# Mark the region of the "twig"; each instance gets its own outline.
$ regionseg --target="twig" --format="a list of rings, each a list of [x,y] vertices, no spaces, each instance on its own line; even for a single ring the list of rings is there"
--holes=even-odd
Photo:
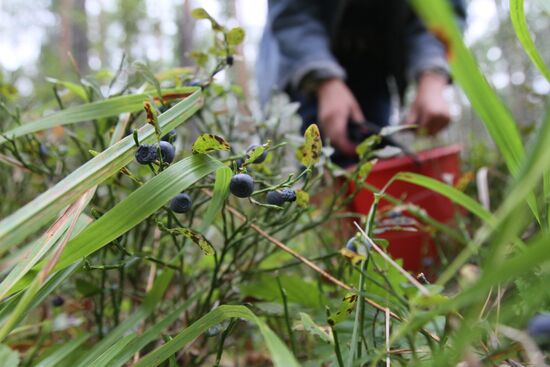
[[[288,247],[284,244],[271,236],[254,223],[250,223],[250,227],[263,237],[273,244],[302,262],[308,267],[323,276],[327,280],[337,286],[350,292],[357,293],[355,289],[339,280],[300,254]],[[226,209],[231,212],[234,216],[242,221],[247,221],[246,217],[237,210],[226,204]],[[364,296],[365,301],[371,306],[380,311],[385,312],[386,308],[380,305],[374,301]],[[422,332],[429,336],[432,340],[439,342],[440,338],[436,335],[423,329]],[[403,319],[392,311],[389,309],[389,315],[393,318],[399,321],[403,321]],[[214,196],[210,190],[203,189],[203,192],[210,196]]]
[[[356,222],[353,223],[358,229],[362,235],[367,241],[372,248],[378,253],[389,263],[407,278],[422,294],[427,295],[431,295],[428,289],[409,273],[406,271],[389,256],[370,238]]]
[[[387,352],[386,359],[386,366],[389,367],[391,366],[390,349],[390,321],[389,308],[385,308],[385,326],[386,346],[386,354]]]

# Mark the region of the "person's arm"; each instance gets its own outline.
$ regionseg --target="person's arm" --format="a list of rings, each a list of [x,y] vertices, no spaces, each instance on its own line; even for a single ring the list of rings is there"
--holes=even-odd
[[[437,133],[448,125],[450,121],[450,113],[448,103],[444,96],[444,92],[450,79],[444,45],[432,34],[428,31],[417,17],[412,17],[407,26],[407,48],[409,53],[408,57],[407,76],[410,81],[416,81],[417,87],[415,99],[412,103],[406,123],[419,125],[420,131],[426,132],[432,135]],[[462,0],[450,0],[454,8],[460,26],[463,27],[465,18],[465,8]]]
[[[330,36],[327,29],[327,25],[322,23],[320,7],[322,3],[316,0],[268,0],[268,26],[277,43],[280,57],[279,77],[278,86],[283,89],[288,86],[297,89],[305,76],[314,73],[318,77],[323,79],[334,78],[344,79],[346,75],[344,70],[333,56],[330,49]]]
[[[314,0],[269,0],[269,22],[271,31],[277,42],[281,59],[279,82],[279,87],[284,89],[288,86],[295,89],[306,89],[317,97],[319,124],[324,137],[328,139],[333,146],[343,153],[351,156],[355,155],[355,146],[349,139],[347,135],[347,125],[349,118],[359,121],[364,119],[358,103],[344,81],[346,75],[344,70],[337,62],[330,49],[330,38],[327,24],[323,23],[320,6],[324,3]]]

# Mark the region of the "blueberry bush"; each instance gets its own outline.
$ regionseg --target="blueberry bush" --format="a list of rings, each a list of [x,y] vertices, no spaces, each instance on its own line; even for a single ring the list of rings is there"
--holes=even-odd
[[[245,36],[243,29],[225,27],[201,8],[192,11],[194,18],[211,23],[213,47],[192,53],[197,68],[153,72],[145,63],[124,64],[107,80],[58,81],[51,102],[40,111],[27,111],[5,92],[0,95],[2,130],[0,138],[1,218],[0,223],[0,364],[11,366],[211,366],[442,366],[495,366],[546,365],[550,338],[549,244],[550,238],[550,114],[541,117],[534,136],[526,143],[511,114],[481,73],[444,0],[412,0],[414,6],[429,28],[445,43],[455,82],[462,88],[493,139],[507,170],[497,209],[491,212],[461,188],[413,173],[398,173],[381,191],[364,182],[380,155],[377,145],[390,130],[368,137],[358,146],[359,162],[352,170],[342,170],[330,161],[331,148],[323,145],[315,123],[298,137],[297,105],[275,95],[261,117],[248,111],[240,86],[219,84],[215,76],[235,63],[234,54]],[[378,237],[384,220],[397,222],[404,207],[414,223],[428,229],[446,255],[433,277],[409,273],[386,252],[388,242]],[[422,209],[386,193],[388,186],[400,180],[437,192],[464,209],[457,214],[456,225],[437,222]],[[530,37],[521,0],[510,0],[510,15],[519,40],[530,58],[548,80],[550,74]],[[373,191],[375,199],[367,215],[349,212],[349,204],[360,190]],[[123,71],[131,76],[115,94],[110,91]],[[382,198],[394,204],[391,210],[378,208]]]

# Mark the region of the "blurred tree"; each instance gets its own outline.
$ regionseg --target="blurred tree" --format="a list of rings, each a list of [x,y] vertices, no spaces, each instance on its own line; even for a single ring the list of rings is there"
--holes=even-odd
[[[72,41],[71,46],[72,53],[76,63],[82,73],[86,73],[89,69],[88,56],[89,50],[88,27],[86,8],[86,0],[74,0],[73,4],[71,22]]]
[[[195,22],[191,15],[191,6],[189,0],[183,0],[184,3],[178,2],[176,6],[177,22],[177,31],[176,38],[177,36],[176,49],[176,62],[183,66],[189,65],[193,62],[189,56],[191,50],[193,45],[193,41]]]

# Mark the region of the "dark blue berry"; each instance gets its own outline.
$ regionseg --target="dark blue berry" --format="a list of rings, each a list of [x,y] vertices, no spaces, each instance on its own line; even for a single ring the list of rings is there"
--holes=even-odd
[[[267,154],[268,153],[264,150],[262,154],[252,162],[256,164],[264,162],[266,158]],[[259,146],[260,145],[254,144],[253,144],[249,146],[246,151],[248,153],[254,149],[255,148]]]
[[[270,191],[269,193],[268,191],[266,198],[266,202],[271,205],[276,205],[280,206],[280,205],[284,204],[285,200],[283,194],[279,191]]]
[[[63,305],[65,301],[64,298],[58,295],[52,299],[51,303],[53,307],[59,307]]]
[[[245,198],[250,196],[254,190],[254,180],[250,175],[241,173],[233,176],[231,179],[229,188],[231,193],[236,196],[240,198]]]
[[[170,142],[174,140],[177,134],[175,129],[173,129],[161,138],[162,141]]]
[[[237,169],[241,167],[243,165],[244,161],[242,158],[239,158],[235,160],[235,162]]]
[[[143,144],[144,145],[140,145],[136,151],[135,156],[137,162],[144,165],[152,163],[157,159],[157,149],[155,145]]]
[[[188,194],[184,193],[180,193],[173,198],[170,203],[170,209],[178,213],[184,213],[189,211],[192,206],[192,200],[190,196]]]
[[[43,143],[42,142],[39,146],[39,154],[41,157],[45,157],[48,156],[49,152],[48,146]]]
[[[535,316],[529,321],[527,330],[530,336],[539,342],[548,343],[550,340],[550,314],[546,313],[542,313]]]
[[[165,141],[160,141],[160,148],[162,156],[163,162],[171,163],[174,159],[175,155],[175,149],[173,145]]]
[[[231,56],[227,56],[226,59],[226,61],[227,65],[232,66],[234,62],[234,57],[230,55]]]
[[[356,253],[357,253],[357,248],[354,242],[354,238],[350,238],[346,244],[346,247],[347,249]]]
[[[161,105],[158,109],[160,113],[163,113],[166,112],[169,108],[170,110],[170,106],[166,105]]]
[[[284,200],[288,202],[292,202],[296,201],[296,193],[293,189],[287,188],[281,190],[281,194],[283,195]]]

